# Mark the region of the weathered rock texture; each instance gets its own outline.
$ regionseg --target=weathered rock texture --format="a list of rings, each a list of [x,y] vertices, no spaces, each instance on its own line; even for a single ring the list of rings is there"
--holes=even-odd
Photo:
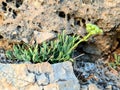
[[[81,89],[79,90],[120,90],[120,72],[118,72],[114,69],[104,64],[106,63],[102,61],[104,60],[100,60],[100,59],[98,60],[94,63],[88,62],[82,61],[84,62],[76,61],[76,62],[74,66],[75,66],[74,71],[77,72],[76,75],[78,78],[78,79],[80,82]]]
[[[65,29],[68,33],[76,33],[84,36],[85,30],[85,24],[90,22],[97,25],[104,30],[104,35],[100,36],[94,38],[94,43],[91,48],[92,51],[92,49],[97,47],[97,50],[91,54],[96,54],[96,51],[98,51],[97,53],[98,55],[104,52],[105,53],[110,53],[107,51],[112,51],[116,49],[120,40],[119,33],[120,35],[120,0],[1,0],[0,3],[0,31],[1,35],[5,38],[14,39],[20,41],[22,40],[29,43],[32,40],[37,40],[35,39],[34,38],[34,33],[32,33],[36,30],[40,32],[50,32],[55,31],[60,32],[60,31]],[[86,52],[91,53],[91,52],[87,50]],[[87,49],[89,45],[88,46],[86,45]]]
[[[78,81],[73,72],[72,64],[69,62],[63,62],[65,63],[60,63],[51,65],[48,63],[34,64],[30,65],[32,64],[0,64],[0,90],[80,90],[80,86]]]

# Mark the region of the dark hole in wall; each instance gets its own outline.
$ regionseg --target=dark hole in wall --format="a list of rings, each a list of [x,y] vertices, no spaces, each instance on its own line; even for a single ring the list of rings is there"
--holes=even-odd
[[[21,6],[20,5],[19,3],[16,3],[16,6],[17,8]]]
[[[63,11],[59,11],[57,12],[58,14],[61,18],[65,18],[65,13]]]
[[[85,24],[86,20],[85,22],[85,19],[82,19],[82,23]]]
[[[78,19],[74,19],[74,25],[78,25],[81,26],[80,24],[80,20]]]
[[[88,21],[91,21],[90,17],[89,19],[88,17]]]
[[[2,6],[2,10],[7,11],[7,8],[4,6]]]
[[[7,3],[3,2],[2,3],[3,6],[7,6]]]
[[[23,1],[24,0],[16,0],[16,7],[18,8],[22,5]]]
[[[86,11],[87,13],[89,10],[89,8],[87,8]]]
[[[77,18],[76,20],[75,18],[75,23],[73,24],[81,26],[82,23],[86,23],[85,22],[83,19],[79,18]]]
[[[77,25],[81,26],[80,23],[79,19],[76,23]]]
[[[41,23],[38,23],[38,27],[42,29],[42,27]]]
[[[21,27],[19,24],[17,27],[18,32],[19,30],[20,32]]]
[[[12,10],[12,8],[9,8],[8,11],[11,12]]]
[[[59,3],[61,3],[65,0],[59,0]]]
[[[13,11],[13,15],[12,15],[14,19],[16,18],[17,14],[14,9]]]
[[[71,17],[70,18],[70,14],[67,14],[67,21],[69,21]]]
[[[6,2],[9,2],[7,3],[14,1],[12,0],[6,0]]]
[[[76,18],[74,18],[74,25],[77,25],[85,27],[86,21],[84,18],[78,17]]]
[[[3,39],[3,37],[4,36],[0,35],[0,39]]]
[[[58,31],[52,30],[52,32],[56,33],[57,35],[58,33]]]
[[[44,14],[44,12],[41,12],[41,14]]]
[[[2,10],[7,11],[7,7],[6,9],[7,3],[3,2],[2,2]]]

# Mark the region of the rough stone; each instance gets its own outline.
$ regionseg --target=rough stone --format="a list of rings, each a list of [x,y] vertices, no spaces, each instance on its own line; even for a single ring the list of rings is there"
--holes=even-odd
[[[44,86],[44,90],[60,90],[58,84],[54,83],[55,84],[50,84],[46,86]]]
[[[112,90],[112,85],[108,85],[105,90]]]
[[[63,81],[61,80],[66,81],[66,79],[70,79],[74,78],[74,79],[76,83],[77,79],[73,77],[75,77],[75,75],[71,73],[75,73],[73,72],[72,67],[72,63],[66,62],[62,64],[62,63],[53,64],[52,67],[53,67],[54,77],[56,81]],[[73,80],[73,82],[74,82],[74,81]]]
[[[44,86],[50,83],[48,79],[45,75],[46,74],[42,74],[40,75],[36,75],[36,80],[37,78],[38,85],[43,85]]]
[[[88,86],[86,85],[81,85],[81,89],[79,90],[88,90]]]
[[[99,60],[98,60],[95,62],[93,64],[92,62],[84,62],[84,61],[82,61],[80,62],[80,61],[77,61],[75,62],[76,64],[73,65],[76,65],[74,66],[74,70],[76,72],[77,71],[76,76],[77,76],[80,82],[81,88],[83,88],[85,84],[86,87],[87,85],[91,85],[91,86],[88,86],[88,88],[91,87],[92,88],[92,85],[93,85],[93,88],[96,88],[96,87],[99,88],[100,90],[107,90],[106,88],[109,88],[108,90],[110,89],[110,86],[113,90],[119,90],[120,89],[120,86],[119,85],[120,85],[119,81],[120,82],[120,77],[119,74],[116,74],[115,70],[114,72],[111,72],[111,69],[114,69],[106,65],[106,63],[99,59]],[[115,89],[113,89],[113,86]],[[94,89],[91,89],[91,90],[94,90]],[[98,90],[98,89],[95,89],[95,90]],[[96,86],[94,87],[94,86]],[[84,90],[84,89],[83,89]],[[89,90],[89,89],[88,89]]]
[[[43,90],[43,87],[33,83],[31,84],[30,84],[20,90]]]
[[[88,89],[89,90],[101,90],[94,84],[89,84]]]
[[[38,0],[40,1],[34,0],[36,1],[30,0],[20,0],[18,3],[14,0],[9,1],[1,0],[0,7],[0,12],[1,10],[0,17],[0,26],[1,24],[0,31],[1,35],[5,38],[13,39],[21,41],[22,40],[28,43],[30,43],[34,33],[34,31],[43,32],[52,32],[50,31],[60,32],[65,29],[68,33],[76,33],[84,36],[83,31],[85,34],[85,24],[88,23],[92,23],[98,25],[104,31],[104,35],[99,37],[95,35],[95,41],[94,43],[96,48],[91,47],[92,52],[90,52],[96,54],[106,53],[110,50],[115,50],[118,45],[117,37],[118,39],[120,35],[116,33],[120,32],[120,1],[118,0],[68,0],[59,0],[55,1],[49,0],[51,1],[45,0]],[[42,40],[46,40],[43,34],[39,36],[38,34],[38,38],[42,38]],[[37,42],[41,42],[41,39],[36,38]],[[89,47],[90,43],[88,46],[85,47]],[[49,39],[47,36],[46,38]],[[87,52],[89,51],[84,50]],[[15,32],[17,33],[12,33]]]
[[[42,42],[50,40],[55,38],[56,36],[54,33],[50,32],[42,32],[34,31],[34,36],[33,37],[36,42],[36,43],[41,44]]]
[[[22,64],[1,64],[0,62],[0,81],[1,85],[0,86],[0,90],[34,90],[43,90],[44,87],[44,90],[78,90],[80,89],[80,85],[78,81],[73,72],[73,70],[71,62],[67,62],[61,63],[50,65],[49,63],[45,62],[46,63],[36,64],[26,64],[28,63]],[[59,73],[56,72],[59,70]],[[61,66],[61,70],[60,68]],[[73,85],[74,83],[74,87]]]
[[[61,81],[63,80],[57,82],[59,87],[59,90],[80,90],[79,86],[80,88],[80,86],[76,84],[76,85],[74,84],[76,83],[70,80],[65,80],[64,82],[64,79],[62,83]]]

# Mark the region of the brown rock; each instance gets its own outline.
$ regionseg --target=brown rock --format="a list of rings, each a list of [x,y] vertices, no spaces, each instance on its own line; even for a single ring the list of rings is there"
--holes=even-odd
[[[54,31],[61,32],[62,30],[66,30],[68,34],[72,33],[76,33],[82,36],[84,31],[85,33],[85,27],[86,23],[93,23],[97,25],[102,29],[103,29],[105,35],[101,36],[102,40],[100,40],[98,36],[96,39],[96,48],[102,52],[108,53],[110,51],[108,50],[113,50],[117,47],[118,43],[115,39],[119,37],[119,33],[118,35],[116,35],[118,31],[120,31],[119,27],[120,23],[120,0],[72,0],[68,1],[64,0],[59,0],[55,1],[49,0],[51,1],[43,0],[36,1],[30,0],[20,0],[20,1],[16,3],[20,5],[17,8],[15,2],[11,1],[12,2],[7,2],[4,0],[0,1],[6,3],[4,4],[0,4],[2,14],[3,14],[0,18],[0,23],[2,20],[3,24],[0,28],[0,33],[4,36],[2,37],[18,40],[22,40],[28,43],[32,42],[33,43],[38,42],[36,43],[40,43],[46,40],[50,40],[56,36],[50,31]],[[14,10],[14,12],[10,12],[12,11],[10,9]],[[33,33],[34,35],[34,40],[33,37]],[[4,15],[4,19],[3,21],[3,17]],[[12,33],[15,32],[17,33]]]
[[[101,90],[94,84],[89,84],[88,89],[89,90]]]
[[[49,31],[54,30],[67,29],[67,25],[71,24],[72,26],[68,26],[71,28],[68,28],[73,30],[76,27],[76,24],[73,26],[74,21],[75,22],[77,23],[77,21],[79,22],[80,20],[80,24],[84,24],[89,21],[90,22],[94,23],[95,22],[100,26],[106,31],[106,30],[108,31],[116,25],[119,24],[119,7],[116,5],[119,5],[120,1],[108,0],[100,0],[102,1],[95,0],[91,2],[90,0],[82,1],[82,2],[78,0],[70,1],[63,1],[62,2],[62,6],[61,3],[58,3],[62,1],[49,1],[48,3],[46,0],[42,1],[33,1],[29,0],[31,1],[23,2],[23,3],[20,8],[21,9],[23,9],[29,12],[26,13],[21,11],[21,14],[19,11],[18,14],[23,15],[25,16],[22,18],[26,20],[24,21],[30,20],[30,24],[28,28],[43,30],[43,31],[47,30]],[[69,17],[69,20],[74,19],[72,22],[67,21],[67,13]],[[29,4],[27,8],[23,7],[27,4]],[[35,7],[43,7],[39,10],[36,10],[40,8],[37,8]],[[22,21],[22,20],[17,17],[15,18],[19,20]],[[36,25],[31,24],[32,20],[35,24]],[[43,6],[45,5],[47,6],[49,6],[49,8]],[[43,5],[41,5],[43,2],[45,4]],[[58,12],[57,14],[53,13],[55,12]],[[57,8],[60,8],[59,11],[58,10]],[[114,18],[113,20],[111,17],[111,16]],[[29,8],[32,8],[30,11]],[[9,11],[5,12],[8,13],[9,13]],[[6,18],[9,18],[7,15]],[[21,23],[22,24],[24,22],[21,22]],[[51,6],[48,5],[52,4],[51,5]],[[13,8],[12,5],[11,8]],[[113,11],[114,13],[111,12]],[[38,22],[38,27],[37,25]],[[33,14],[34,12],[34,16]],[[19,16],[21,17],[23,16]],[[79,21],[78,19],[79,17]],[[36,24],[35,22],[36,20]],[[25,25],[24,23],[23,25]],[[30,5],[32,6],[29,6]],[[17,8],[16,9],[17,11]],[[111,22],[112,21],[114,22]],[[78,24],[79,26],[79,23]]]
[[[57,36],[53,33],[47,32],[42,32],[34,31],[34,41],[35,39],[36,43],[41,44],[42,42],[50,40],[56,37]]]
[[[4,24],[3,23],[3,15],[4,14],[0,13],[0,25]]]
[[[37,86],[39,85],[32,83],[34,84],[28,84],[30,85],[26,86],[24,90],[43,90],[42,86]]]
[[[1,85],[0,86],[0,90],[19,90],[11,85],[13,84],[8,83],[6,79],[7,78],[2,78],[0,81]]]

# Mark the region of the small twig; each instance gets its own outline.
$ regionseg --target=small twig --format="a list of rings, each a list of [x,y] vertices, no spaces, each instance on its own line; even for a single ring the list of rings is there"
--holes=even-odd
[[[73,58],[74,60],[86,54],[83,54],[85,53],[81,54]]]

